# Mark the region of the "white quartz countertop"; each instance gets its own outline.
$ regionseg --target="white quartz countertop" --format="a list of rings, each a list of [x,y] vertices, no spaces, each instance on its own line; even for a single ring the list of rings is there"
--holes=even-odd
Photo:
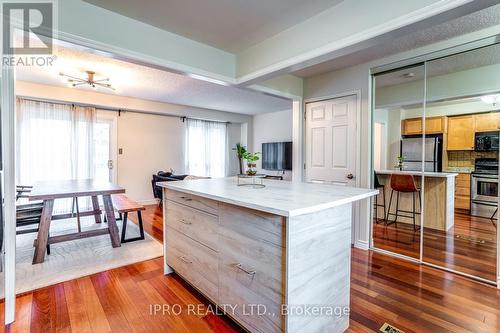
[[[162,182],[157,185],[170,189],[248,208],[288,217],[296,216],[315,212],[342,205],[370,197],[378,194],[378,190],[360,188],[346,187],[337,185],[304,183],[273,180],[264,180],[265,188],[255,188],[248,186],[237,186],[237,180],[234,176],[230,178],[208,179]]]
[[[417,176],[433,177],[444,178],[454,177],[458,176],[458,173],[444,172],[431,172],[411,171],[389,170],[377,170],[376,173],[382,175],[401,174]]]

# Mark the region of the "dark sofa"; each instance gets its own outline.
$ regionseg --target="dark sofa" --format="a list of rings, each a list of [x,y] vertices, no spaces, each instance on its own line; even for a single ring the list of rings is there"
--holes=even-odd
[[[154,197],[155,198],[160,200],[159,203],[162,204],[162,188],[156,184],[158,183],[156,182],[172,181],[176,181],[183,180],[188,175],[176,175],[171,172],[168,172],[160,171],[156,174],[152,174],[152,180],[151,180]]]

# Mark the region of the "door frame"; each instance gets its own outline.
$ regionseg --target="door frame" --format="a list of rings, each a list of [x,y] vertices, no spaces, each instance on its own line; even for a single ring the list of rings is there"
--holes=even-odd
[[[4,187],[4,236],[4,279],[5,311],[5,324],[9,324],[13,322],[15,318],[15,301],[16,297],[15,288],[16,226],[15,221],[16,217],[15,206],[15,121],[15,73],[13,67],[6,66],[2,66],[1,83],[0,81],[1,91],[1,133]]]
[[[110,174],[110,181],[117,184],[118,172],[117,174],[118,164],[118,115],[114,112],[103,110],[97,109],[97,122],[101,121],[102,122],[106,122],[110,124],[110,157],[113,162],[113,167]]]
[[[303,137],[301,143],[302,148],[303,165],[305,169],[302,175],[303,182],[305,181],[307,172],[307,160],[306,123],[307,119],[306,110],[307,104],[352,96],[355,96],[356,100],[355,138],[356,142],[355,163],[355,171],[356,175],[355,180],[355,186],[358,187],[364,185],[361,181],[361,155],[361,106],[361,90],[350,90],[342,93],[322,96],[313,98],[305,99],[303,103],[303,118],[302,129]],[[351,243],[356,247],[364,250],[368,250],[368,243],[359,237],[362,226],[369,224],[369,221],[361,221],[360,218],[365,215],[369,220],[370,216],[368,210],[371,205],[362,203],[365,201],[357,201],[353,203],[352,229],[351,236]],[[371,127],[369,130],[371,136]],[[364,214],[360,211],[363,210]]]

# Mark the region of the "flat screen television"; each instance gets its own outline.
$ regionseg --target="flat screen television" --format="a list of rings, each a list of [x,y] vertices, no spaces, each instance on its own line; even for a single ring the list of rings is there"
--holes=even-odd
[[[292,142],[275,142],[271,143],[262,143],[262,169],[267,170],[292,170]]]

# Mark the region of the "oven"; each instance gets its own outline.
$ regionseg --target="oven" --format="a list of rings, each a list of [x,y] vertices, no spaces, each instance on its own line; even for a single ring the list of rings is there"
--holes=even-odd
[[[475,170],[471,175],[471,215],[489,218],[491,218],[498,206],[499,183],[498,168],[498,160],[494,158],[478,158],[475,162]]]
[[[478,174],[471,174],[471,215],[489,218],[494,214],[498,204],[498,175]]]
[[[496,203],[498,199],[498,175],[474,174],[472,175],[471,192],[471,199],[473,200],[487,202],[492,202]]]

